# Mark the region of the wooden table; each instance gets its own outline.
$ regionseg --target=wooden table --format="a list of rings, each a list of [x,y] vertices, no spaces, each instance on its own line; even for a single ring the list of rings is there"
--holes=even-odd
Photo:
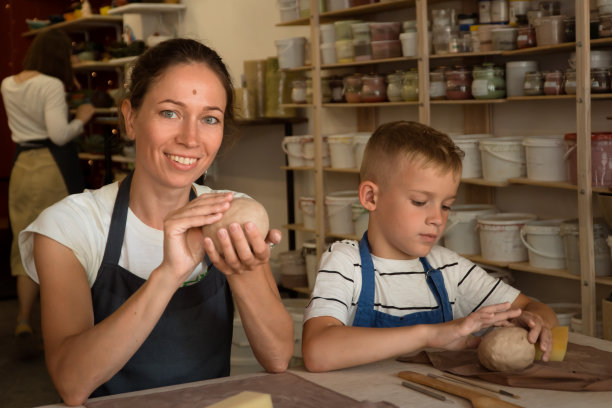
[[[437,400],[402,386],[402,380],[397,376],[397,372],[409,370],[425,374],[429,373],[442,374],[439,370],[427,365],[398,362],[394,360],[386,360],[381,362],[325,373],[309,373],[302,368],[290,369],[291,373],[357,400],[386,401],[393,403],[400,407],[430,407],[434,408],[463,407],[472,406],[467,400],[446,394],[452,403]],[[504,400],[527,408],[583,408],[608,408],[612,407],[612,392],[569,392],[499,386],[512,393],[519,395],[520,400],[501,396]],[[217,383],[243,377],[267,375],[256,373],[205,381],[111,396],[102,398],[123,398],[127,396],[139,395],[200,385]],[[612,353],[612,342],[575,333],[570,333],[570,342],[595,347]],[[66,407],[62,404],[44,406],[47,408]]]

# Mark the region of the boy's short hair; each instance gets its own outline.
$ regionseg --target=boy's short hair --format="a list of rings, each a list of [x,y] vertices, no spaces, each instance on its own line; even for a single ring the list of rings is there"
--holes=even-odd
[[[397,163],[395,159],[400,158],[411,160],[419,160],[423,162],[424,167],[434,166],[439,167],[441,171],[446,172],[450,171],[460,175],[462,168],[462,161],[464,153],[453,141],[449,136],[426,125],[410,121],[397,121],[383,124],[378,127],[370,138],[366,146],[360,170],[361,181],[369,180],[378,184],[391,175]]]

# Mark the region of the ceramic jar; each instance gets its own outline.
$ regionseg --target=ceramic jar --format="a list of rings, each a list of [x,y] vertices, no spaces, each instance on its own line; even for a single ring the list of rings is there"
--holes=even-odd
[[[472,84],[472,71],[462,66],[458,66],[451,70],[445,72],[446,90],[446,99],[455,100],[472,99],[472,94],[471,90]]]
[[[375,73],[370,75],[363,75],[363,82],[361,92],[361,101],[370,103],[375,102],[381,102],[386,101],[386,86],[384,77]]]
[[[597,68],[593,68],[591,71],[591,93],[609,93],[611,89],[610,73],[607,69]]]
[[[361,92],[363,80],[361,74],[356,74],[345,77],[343,81],[344,85],[343,90],[345,100],[349,103],[357,103],[361,102]]]
[[[506,93],[506,83],[504,77],[504,72],[502,68],[496,67],[491,63],[485,63],[481,66],[474,67],[473,71],[472,94],[475,99],[500,99],[505,97]]]
[[[402,101],[402,96],[401,94],[402,90],[402,86],[403,74],[401,71],[397,71],[394,73],[387,75],[387,99],[392,102]]]
[[[545,95],[558,95],[563,94],[564,90],[563,91],[564,73],[559,70],[554,70],[552,71],[548,71],[544,73],[544,85],[543,90]]]
[[[542,73],[538,71],[525,72],[525,76],[523,88],[524,94],[527,96],[534,96],[543,94],[543,87],[544,85],[543,80],[544,78]]]
[[[306,80],[292,80],[292,85],[291,98],[293,103],[306,103]]]
[[[573,69],[569,69],[565,71],[564,83],[563,87],[566,94],[572,95],[576,94],[576,71]]]
[[[404,73],[402,83],[402,93],[401,91],[402,100],[407,101],[418,101],[418,73],[415,69]]]
[[[444,70],[436,70],[431,72],[430,73],[430,99],[435,100],[445,99],[446,95],[446,85],[444,75]]]

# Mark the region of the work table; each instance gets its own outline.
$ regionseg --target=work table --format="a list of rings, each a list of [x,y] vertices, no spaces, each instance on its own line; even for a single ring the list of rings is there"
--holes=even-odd
[[[375,363],[326,373],[310,373],[301,368],[292,368],[289,372],[309,381],[359,401],[386,401],[401,407],[470,407],[470,401],[437,391],[437,393],[446,395],[453,403],[438,400],[402,386],[402,379],[396,375],[401,371],[413,371],[425,374],[431,373],[441,375],[442,372],[428,365],[401,362],[391,359]],[[572,407],[607,408],[611,406],[612,392],[570,392],[503,386],[497,386],[521,397],[518,399],[502,396],[501,399],[523,407],[536,408],[557,408]],[[242,378],[257,377],[270,375],[263,373],[256,373],[160,388],[92,399],[91,402],[117,398],[118,402],[127,397],[182,389],[189,387],[226,382]],[[570,333],[570,342],[612,352],[612,342],[575,333]],[[47,405],[45,408],[53,408],[66,407],[63,404]]]

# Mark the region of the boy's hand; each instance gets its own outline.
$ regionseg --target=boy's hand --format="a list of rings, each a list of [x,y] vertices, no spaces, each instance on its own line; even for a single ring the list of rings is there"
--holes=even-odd
[[[453,350],[457,350],[476,347],[479,343],[479,338],[473,337],[471,334],[492,326],[507,326],[512,324],[508,320],[521,316],[521,309],[511,309],[511,303],[504,303],[486,306],[479,309],[465,317],[441,324],[435,325],[438,329],[434,331],[428,346]]]
[[[527,337],[530,343],[535,344],[539,340],[539,346],[543,354],[542,357],[542,361],[548,361],[552,350],[552,332],[544,323],[544,321],[540,315],[524,310],[521,315],[513,319],[512,323],[518,326],[526,328],[529,332]]]

